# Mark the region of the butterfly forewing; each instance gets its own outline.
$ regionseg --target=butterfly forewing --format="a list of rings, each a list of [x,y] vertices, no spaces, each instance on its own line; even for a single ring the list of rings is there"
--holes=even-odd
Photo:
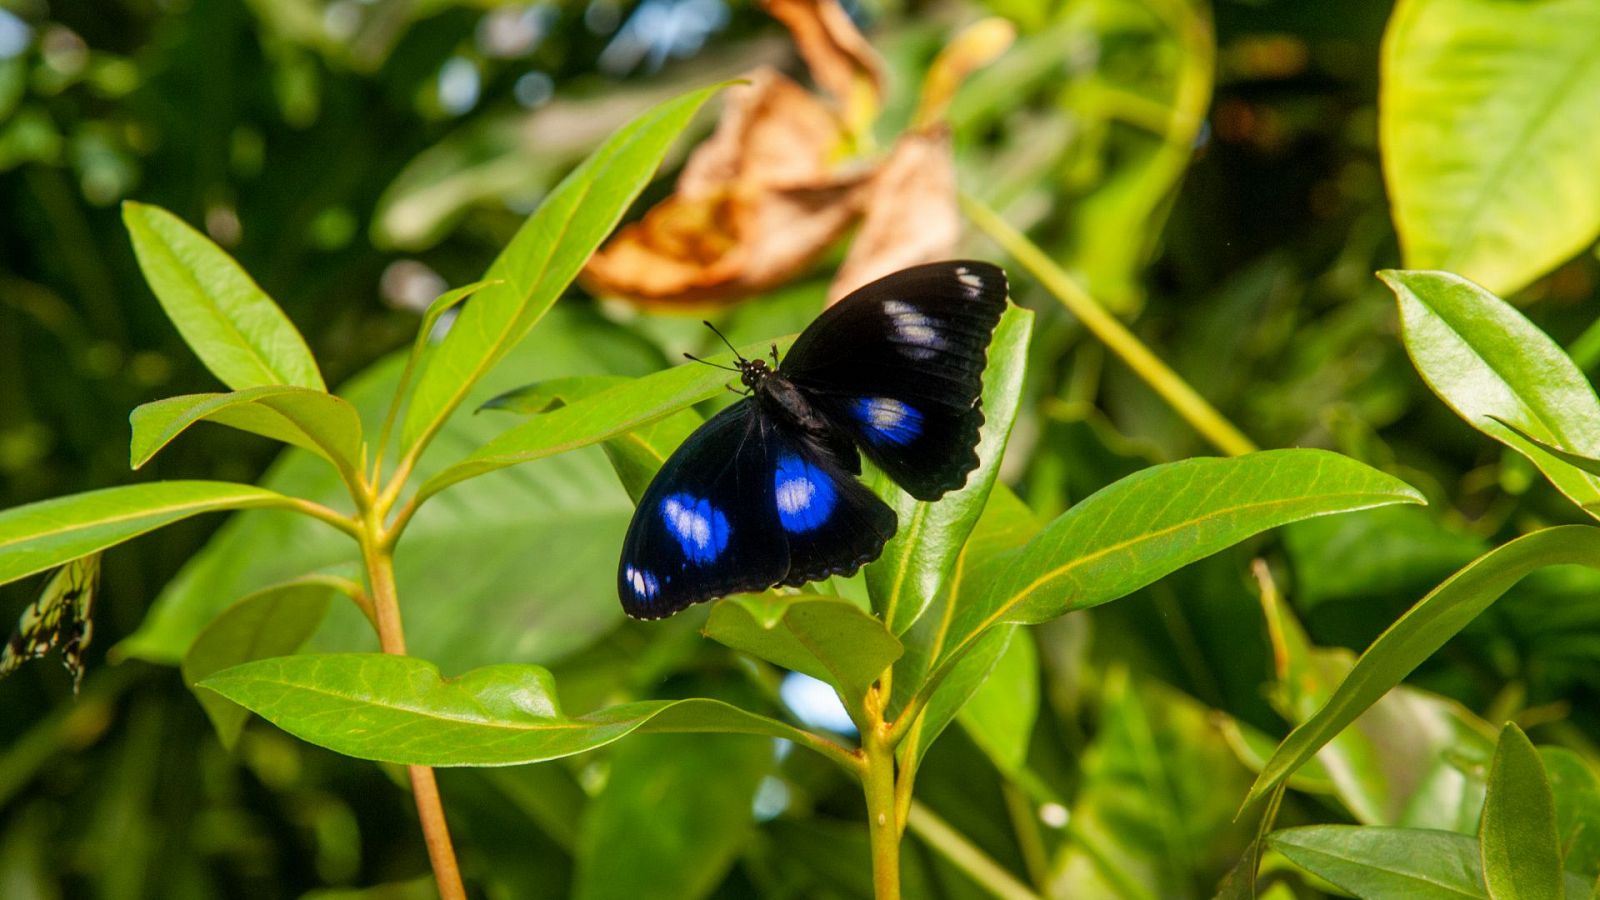
[[[914,267],[863,286],[826,311],[798,338],[779,370],[895,481],[918,499],[933,500],[962,485],[977,464],[976,445],[983,418],[979,402],[988,344],[1006,304],[1006,276],[998,267],[975,261],[951,261]]]

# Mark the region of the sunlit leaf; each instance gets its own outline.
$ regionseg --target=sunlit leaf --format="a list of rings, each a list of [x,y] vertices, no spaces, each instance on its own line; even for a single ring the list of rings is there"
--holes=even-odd
[[[1600,516],[1600,478],[1558,459],[1495,419],[1513,423],[1528,436],[1581,456],[1600,456],[1600,400],[1581,371],[1558,345],[1514,308],[1477,285],[1447,272],[1383,271],[1379,274],[1397,296],[1405,345],[1417,369],[1432,390],[1474,428],[1527,456],[1557,488],[1579,505]]]
[[[190,516],[213,511],[291,505],[291,499],[271,490],[225,482],[195,481],[170,481],[121,486],[61,497],[0,511],[0,585],[87,555]]]
[[[254,661],[220,671],[199,683],[306,741],[353,757],[411,765],[444,766],[513,765],[559,758],[603,746],[633,732],[727,732],[805,739],[793,726],[711,699],[640,701],[570,718],[561,713],[550,672],[537,666],[506,664],[484,667],[445,680],[434,665],[416,658],[381,654],[308,654]]]
[[[999,556],[986,567],[985,589],[956,611],[946,654],[958,652],[993,625],[1002,622],[1035,623],[1122,597],[1189,563],[1269,528],[1314,516],[1392,504],[1421,502],[1422,496],[1401,481],[1348,458],[1321,450],[1298,449],[1258,452],[1235,458],[1201,458],[1152,467],[1116,482],[1066,511],[1023,548]]]
[[[691,92],[659,105],[623,126],[552,190],[491,265],[483,280],[500,282],[483,288],[463,309],[444,341],[429,355],[413,392],[403,428],[402,446],[409,447],[438,429],[481,377],[521,341],[550,308],[648,182],[670,146],[698,110],[721,87],[715,86]]]
[[[879,558],[864,569],[875,608],[894,634],[904,634],[944,589],[960,552],[977,522],[996,479],[1020,401],[1033,315],[1016,307],[1009,307],[997,328],[988,352],[988,364],[983,374],[982,410],[985,417],[978,445],[979,465],[961,488],[932,503],[918,501],[888,484],[880,485],[896,511],[899,527]]]
[[[1406,266],[1451,269],[1503,293],[1517,290],[1593,242],[1600,233],[1600,173],[1593,164],[1592,149],[1600,135],[1600,46],[1592,39],[1600,30],[1600,7],[1588,0],[1544,0],[1534,3],[1505,3],[1494,0],[1403,0],[1395,7],[1383,42],[1379,102],[1379,144]]]
[[[1484,878],[1489,896],[1495,900],[1559,900],[1562,894],[1562,852],[1558,840],[1555,804],[1550,785],[1538,752],[1517,725],[1508,722],[1501,732],[1491,765],[1479,836]]]
[[[1485,898],[1476,839],[1451,832],[1371,826],[1325,825],[1286,829],[1268,836],[1270,846],[1299,866],[1360,898],[1383,898],[1404,897],[1419,900],[1462,900],[1466,898]]]
[[[344,400],[324,392],[289,386],[265,386],[227,393],[197,394],[169,398],[140,405],[131,415],[130,465],[137,470],[172,440],[197,421],[211,421],[308,449],[333,463],[353,484],[359,473],[362,431],[358,412]]]
[[[280,309],[228,254],[186,223],[159,207],[127,201],[123,206],[123,217],[146,280],[188,345],[218,379],[235,391],[267,385],[292,385],[319,391],[326,387],[303,338]]]

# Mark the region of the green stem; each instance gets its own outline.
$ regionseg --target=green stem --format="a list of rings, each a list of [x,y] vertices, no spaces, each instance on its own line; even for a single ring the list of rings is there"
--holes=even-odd
[[[863,748],[865,766],[862,777],[867,807],[875,900],[900,900],[900,828],[896,811],[896,777],[894,748],[887,740],[886,730],[880,727],[863,734]]]
[[[912,802],[908,817],[909,828],[925,842],[958,867],[993,896],[1005,900],[1039,900],[1038,895],[921,803]]]
[[[1114,316],[1108,312],[1080,285],[1036,245],[985,204],[964,192],[959,199],[966,216],[1027,270],[1071,312],[1092,333],[1212,445],[1231,456],[1257,451],[1256,445],[1196,392],[1186,381],[1163,362]]]
[[[370,583],[370,592],[381,648],[386,653],[404,656],[406,651],[393,567],[391,537],[381,530],[381,516],[369,511],[360,534],[360,541]],[[434,774],[431,768],[423,766],[407,766],[414,799],[441,900],[466,900],[466,894]]]

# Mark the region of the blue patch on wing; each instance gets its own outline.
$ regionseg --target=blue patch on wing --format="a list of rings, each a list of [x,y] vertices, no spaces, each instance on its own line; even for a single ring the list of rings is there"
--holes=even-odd
[[[837,491],[830,477],[816,466],[794,455],[784,455],[779,458],[774,475],[775,500],[781,526],[791,533],[807,532],[822,526],[831,514],[837,502]]]
[[[857,399],[850,409],[852,413],[865,427],[866,438],[875,443],[887,443],[904,446],[908,444],[921,434],[923,417],[918,410],[896,399],[880,397],[870,397]]]
[[[699,564],[709,563],[724,551],[729,543],[730,528],[728,520],[724,513],[711,505],[708,499],[697,499],[683,492],[666,497],[661,504],[661,514],[670,532],[677,540],[689,561]]]
[[[660,584],[657,578],[650,571],[637,568],[629,564],[625,569],[624,575],[629,585],[638,599],[642,601],[651,601],[660,593]]]

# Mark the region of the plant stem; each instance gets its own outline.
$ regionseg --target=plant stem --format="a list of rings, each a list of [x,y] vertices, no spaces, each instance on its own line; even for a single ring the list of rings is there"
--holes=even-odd
[[[866,799],[873,870],[874,893],[876,900],[900,900],[900,828],[896,811],[896,771],[893,745],[888,742],[887,729],[880,725],[863,734],[863,749],[866,765],[863,774],[863,785]],[[875,711],[871,718],[881,720],[880,712]]]
[[[922,804],[913,802],[910,807],[908,819],[911,829],[923,840],[970,876],[993,896],[1005,900],[1038,900],[1038,895],[1017,879],[1013,875]]]
[[[1107,311],[1041,249],[989,207],[970,195],[963,193],[960,197],[962,208],[967,217],[1026,269],[1052,294],[1099,340],[1119,358],[1213,446],[1231,456],[1257,451],[1256,445],[1148,348],[1119,320]]]
[[[407,766],[415,802],[441,900],[465,900],[466,894],[433,771],[426,766]],[[387,654],[405,655],[406,651],[394,574],[391,545],[382,535],[380,517],[370,514],[361,535],[361,544],[371,588],[371,597],[381,648]]]

